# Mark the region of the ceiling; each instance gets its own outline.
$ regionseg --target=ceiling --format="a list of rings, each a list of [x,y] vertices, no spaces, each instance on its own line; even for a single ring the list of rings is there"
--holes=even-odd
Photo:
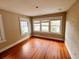
[[[0,9],[8,10],[9,11],[18,13],[29,16],[34,16],[47,14],[56,13],[66,11],[74,4],[76,0],[0,0]],[[38,8],[35,7],[38,6]]]

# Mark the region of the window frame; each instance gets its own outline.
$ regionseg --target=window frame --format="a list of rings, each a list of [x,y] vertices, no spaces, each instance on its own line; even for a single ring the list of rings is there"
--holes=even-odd
[[[23,36],[29,33],[29,27],[28,20],[26,18],[20,17],[20,23],[19,21],[20,31],[20,35]],[[21,30],[22,32],[21,27],[21,21],[27,22],[27,26],[28,32],[27,32],[24,34],[22,34]]]

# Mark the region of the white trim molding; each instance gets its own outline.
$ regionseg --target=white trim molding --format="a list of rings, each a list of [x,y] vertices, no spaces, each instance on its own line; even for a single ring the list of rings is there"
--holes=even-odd
[[[68,44],[65,40],[65,45],[68,51],[71,58],[72,59],[72,55],[70,50],[69,49]]]
[[[65,41],[61,38],[59,38],[49,37],[38,35],[32,35],[36,37],[47,38],[51,40],[55,40],[62,41],[64,42]]]
[[[17,45],[18,44],[31,37],[32,36],[28,36],[24,38],[19,40],[20,41],[14,42],[16,43],[10,44],[10,45],[5,47],[1,49],[0,48],[0,53],[4,52],[5,51],[10,48],[12,48],[12,47]]]

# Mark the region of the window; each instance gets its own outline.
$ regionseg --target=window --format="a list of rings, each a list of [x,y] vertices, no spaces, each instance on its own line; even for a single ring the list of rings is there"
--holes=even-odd
[[[28,32],[28,23],[26,19],[25,18],[21,18],[20,23],[21,31],[21,35],[27,34]]]
[[[60,30],[61,26],[60,28],[61,24],[61,20],[54,20],[50,21],[51,23],[51,32],[58,33],[62,32]]]
[[[42,21],[41,24],[41,31],[44,32],[49,32],[49,22],[47,21]]]
[[[33,30],[36,31],[40,31],[40,21],[33,21]]]
[[[40,32],[38,31],[43,32],[56,33],[61,34],[62,26],[61,28],[62,23],[61,25],[62,20],[62,16],[57,16],[59,17],[54,17],[46,18],[42,18],[37,20],[33,20],[33,31],[37,31]]]
[[[6,41],[4,29],[2,17],[1,13],[0,16],[0,43],[2,43]]]

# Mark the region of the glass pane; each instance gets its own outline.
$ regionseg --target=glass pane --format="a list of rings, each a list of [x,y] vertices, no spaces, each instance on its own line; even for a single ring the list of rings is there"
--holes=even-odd
[[[42,29],[42,32],[49,32],[49,22],[45,22],[41,23],[42,27],[41,25]]]
[[[42,26],[42,32],[49,32],[49,27],[47,26]]]
[[[60,33],[60,30],[61,20],[55,20],[51,21],[51,32]]]
[[[44,24],[45,26],[49,26],[49,23],[47,22],[42,23],[42,27]]]
[[[39,23],[37,24],[33,24],[33,30],[36,31],[40,31],[40,24]]]
[[[28,26],[26,21],[22,21],[20,22],[21,28],[21,34],[23,35],[27,33],[28,31]]]
[[[51,20],[51,25],[60,25],[61,20],[53,20],[52,22]]]
[[[38,24],[32,24],[35,26],[40,26],[39,22]]]

